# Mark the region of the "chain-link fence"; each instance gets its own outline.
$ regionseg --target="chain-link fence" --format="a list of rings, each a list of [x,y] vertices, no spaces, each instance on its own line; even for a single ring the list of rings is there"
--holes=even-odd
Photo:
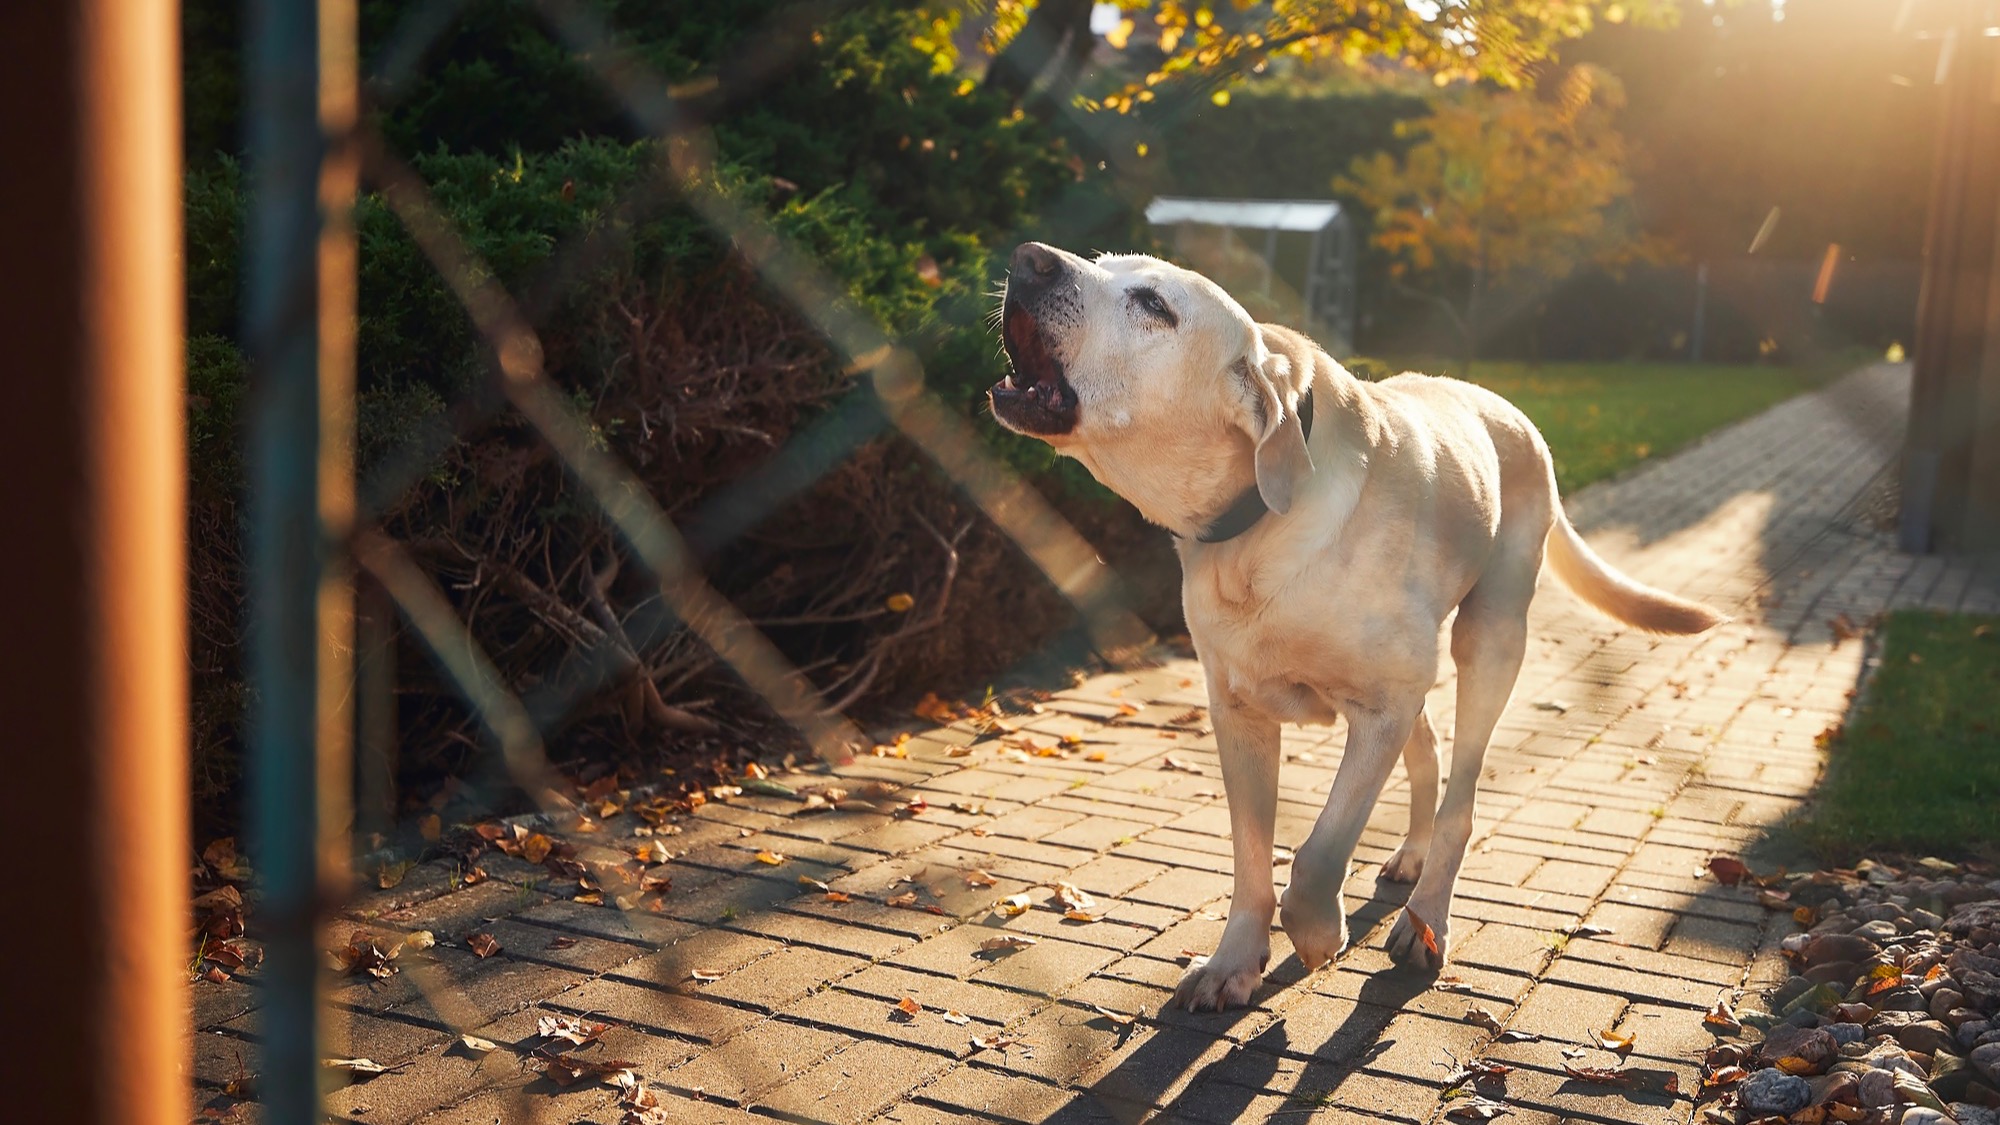
[[[371,128],[369,111],[394,98],[467,5],[433,0],[408,12],[365,86],[361,81],[353,0],[251,5],[249,147],[255,188],[248,231],[245,336],[253,364],[249,586],[252,680],[249,826],[260,894],[248,922],[262,944],[254,1031],[261,1058],[225,1091],[260,1102],[265,1121],[319,1120],[332,1074],[380,1069],[346,1056],[369,1012],[449,1030],[471,1052],[499,1051],[556,1082],[615,1081],[632,1120],[668,1120],[642,1063],[595,1053],[607,1026],[628,1022],[679,1035],[674,987],[709,971],[684,944],[689,914],[660,904],[698,889],[702,867],[663,867],[711,828],[654,786],[582,786],[550,765],[543,738],[582,702],[631,677],[634,663],[673,636],[692,637],[752,691],[828,766],[865,752],[873,741],[842,713],[868,690],[871,669],[847,669],[822,688],[709,582],[683,531],[594,429],[589,415],[548,377],[534,317],[434,200],[425,179]],[[477,327],[498,396],[482,393],[448,411],[459,436],[511,408],[617,531],[621,556],[644,570],[656,594],[631,613],[583,608],[588,660],[549,674],[530,699],[512,689],[435,573],[377,521],[385,501],[420,478],[439,443],[434,432],[382,457],[390,484],[355,488],[356,236],[352,212],[362,183],[374,188]],[[1152,639],[1091,545],[995,454],[961,410],[929,390],[917,354],[870,318],[815,256],[717,186],[708,120],[785,68],[806,36],[792,32],[839,5],[784,9],[695,114],[584,2],[541,0],[537,7],[559,49],[573,53],[660,144],[661,164],[618,205],[626,219],[672,200],[698,214],[763,288],[811,325],[874,408],[862,415],[836,407],[693,518],[711,537],[754,526],[888,427],[924,455],[1074,606],[1100,653],[1134,653]],[[482,753],[540,812],[483,824],[441,886],[397,888],[413,864],[374,854],[357,873],[353,778],[393,773],[393,734],[370,736],[367,716],[396,685],[383,660],[385,603],[394,607],[487,732]],[[491,881],[528,900],[600,905],[626,940],[667,945],[650,1008],[550,1009],[504,1045],[473,1034],[491,1021],[484,986],[423,950],[467,935],[357,922],[371,912]],[[196,904],[206,931],[196,967],[240,964],[240,903],[228,891]],[[926,524],[943,564],[930,604],[901,607],[907,631],[944,625],[963,532]],[[856,804],[885,818],[896,805],[888,782],[855,778],[871,792],[848,795],[834,769],[823,792],[787,795],[809,806]],[[630,223],[555,248],[549,287],[591,266]],[[699,913],[730,920],[767,906],[768,879],[747,890],[733,882]],[[573,918],[526,957],[536,966],[576,966],[553,953],[578,944]],[[391,823],[392,835],[450,840],[454,827]],[[470,934],[474,967],[504,944],[489,933]],[[537,1119],[518,1085],[501,1114]],[[698,728],[702,721],[653,695],[645,704]],[[238,861],[225,852],[207,860],[227,874]],[[468,1091],[437,1092],[438,1105],[464,1099]]]

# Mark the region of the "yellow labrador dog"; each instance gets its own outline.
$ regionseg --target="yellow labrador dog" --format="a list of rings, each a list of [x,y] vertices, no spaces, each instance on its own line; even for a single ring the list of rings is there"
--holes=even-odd
[[[1003,333],[1013,373],[989,392],[994,415],[1007,427],[1049,442],[1178,538],[1186,622],[1205,673],[1230,814],[1235,874],[1230,916],[1215,954],[1183,978],[1174,1001],[1193,1010],[1246,1004],[1266,967],[1274,911],[1308,970],[1335,958],[1347,941],[1342,888],[1357,841],[1400,751],[1412,782],[1410,830],[1382,874],[1416,884],[1387,944],[1398,963],[1435,972],[1448,954],[1452,897],[1473,826],[1475,792],[1489,738],[1512,692],[1524,655],[1527,613],[1546,553],[1555,574],[1585,601],[1617,620],[1654,633],[1697,634],[1723,620],[1714,610],[1638,584],[1598,559],[1568,523],[1559,501],[1548,446],[1527,418],[1500,396],[1458,380],[1407,373],[1379,383],[1359,382],[1299,332],[1260,323],[1206,277],[1144,255],[1104,255],[1093,261],[1033,242],[1013,253],[1003,306]],[[1349,736],[1330,796],[1296,859],[1280,906],[1271,877],[1282,722],[1328,723],[1346,718]],[[1455,742],[1441,809],[1437,801],[1440,760],[1424,697],[1436,678],[1442,624],[1456,610],[1449,647],[1458,672]]]

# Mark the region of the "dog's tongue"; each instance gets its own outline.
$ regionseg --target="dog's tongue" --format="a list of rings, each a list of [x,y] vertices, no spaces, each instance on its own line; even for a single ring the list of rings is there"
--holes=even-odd
[[[1014,367],[1018,384],[1031,385],[1051,380],[1055,365],[1044,344],[1033,314],[1017,306],[1010,306],[1006,309],[1003,328],[1003,338]]]

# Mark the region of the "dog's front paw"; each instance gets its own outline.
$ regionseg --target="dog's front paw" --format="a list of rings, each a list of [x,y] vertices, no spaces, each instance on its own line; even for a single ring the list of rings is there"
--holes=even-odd
[[[1268,949],[1253,958],[1229,953],[1225,946],[1212,957],[1190,968],[1181,979],[1169,1004],[1193,1012],[1216,1011],[1245,1006],[1260,982],[1269,957]]]
[[[1388,953],[1395,962],[1404,967],[1434,974],[1442,969],[1448,952],[1448,911],[1438,914],[1439,925],[1434,928],[1426,923],[1413,908],[1406,906],[1391,930],[1387,943]]]

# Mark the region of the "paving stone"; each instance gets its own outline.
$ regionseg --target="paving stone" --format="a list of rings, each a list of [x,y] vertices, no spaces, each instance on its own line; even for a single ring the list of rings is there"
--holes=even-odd
[[[604,978],[588,982],[543,1005],[555,1010],[602,1019],[608,1016],[641,1029],[700,1042],[716,1043],[761,1020],[759,1013],[713,1001],[694,994],[658,988],[649,988],[619,980]]]
[[[1509,1021],[1509,1028],[1565,1042],[1578,1042],[1591,1031],[1613,1028],[1629,1003],[1623,996],[1591,991],[1555,983],[1543,982],[1536,985],[1521,1003]]]
[[[1034,1124],[1045,1121],[1077,1098],[1072,1090],[1033,1080],[1017,1074],[972,1064],[955,1067],[918,1091],[915,1096],[923,1102],[959,1114],[977,1114],[989,1119]]]
[[[760,1100],[760,1105],[771,1112],[830,1125],[849,1125],[868,1120],[904,1094],[950,1067],[949,1060],[910,1048],[866,1040],[847,1047]]]
[[[977,972],[974,978],[982,983],[1012,988],[1044,996],[1060,995],[1089,974],[1118,960],[1119,954],[1116,950],[1046,937],[1033,946],[1007,954]]]
[[[668,1090],[693,1097],[711,1097],[742,1103],[794,1077],[854,1042],[851,1037],[800,1024],[768,1020],[751,1026],[721,1045],[703,1051],[666,1073],[648,1075]]]
[[[729,973],[718,981],[701,985],[700,994],[708,998],[772,1011],[828,983],[835,982],[869,964],[863,958],[807,947],[783,947],[739,971]]]

